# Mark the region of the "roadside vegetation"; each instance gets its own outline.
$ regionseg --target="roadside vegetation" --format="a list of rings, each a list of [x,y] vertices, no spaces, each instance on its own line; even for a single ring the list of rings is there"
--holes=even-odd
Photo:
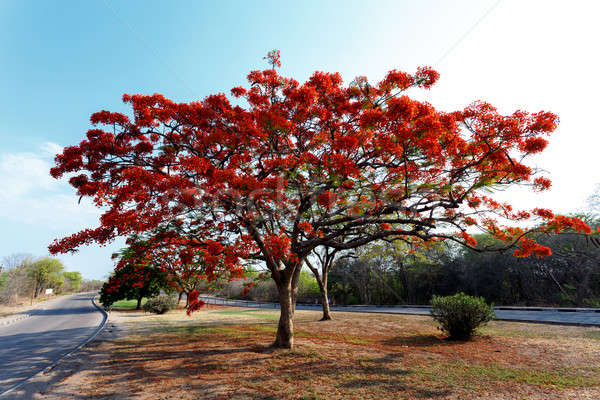
[[[379,305],[402,304],[429,304],[434,295],[445,296],[463,292],[471,296],[482,297],[496,305],[600,307],[600,247],[594,246],[583,237],[571,233],[558,236],[539,236],[538,241],[549,247],[553,254],[542,259],[534,256],[517,258],[510,252],[483,253],[446,243],[427,249],[412,251],[404,245],[373,243],[335,261],[328,278],[328,297],[331,303],[339,305],[372,304]],[[227,282],[211,292],[225,297],[278,302],[277,288],[273,281],[258,271],[249,270],[246,274],[246,280]],[[308,269],[303,269],[299,279],[297,301],[313,303],[322,301],[317,281]],[[475,238],[482,244],[494,240],[488,235],[479,235]],[[596,229],[600,221],[596,218],[588,217],[589,224]],[[253,286],[242,297],[247,281],[253,281]],[[313,262],[317,267],[320,261],[313,257]]]
[[[132,300],[124,299],[126,300],[121,300],[117,301],[112,304],[112,309],[126,310],[137,309],[137,307],[138,299],[130,299]],[[142,298],[141,303],[143,305],[145,304],[147,300],[146,298]]]
[[[101,285],[100,281],[84,280],[80,272],[74,271],[65,271],[64,265],[57,259],[49,257],[36,258],[26,254],[15,254],[3,258],[0,268],[0,317],[25,310],[35,303],[46,300],[51,296],[88,291],[98,290]],[[45,295],[46,289],[52,289],[52,295]]]
[[[495,318],[493,306],[486,304],[484,299],[470,296],[463,293],[459,293],[453,296],[434,296],[431,302],[432,307],[431,312],[432,317],[439,325],[440,330],[448,334],[450,339],[465,340],[471,339],[477,329]]]

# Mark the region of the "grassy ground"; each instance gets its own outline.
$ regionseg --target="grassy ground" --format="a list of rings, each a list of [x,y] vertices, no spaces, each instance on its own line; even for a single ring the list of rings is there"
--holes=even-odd
[[[127,310],[128,309],[135,309],[137,306],[137,299],[132,300],[128,299],[126,300],[121,300],[116,302],[112,304],[112,308],[119,309]],[[146,303],[147,299],[143,297],[141,304],[142,306]]]
[[[438,399],[495,398],[505,399],[600,398],[600,329],[494,321],[471,342],[446,341],[429,317],[419,316],[343,313],[334,313],[334,321],[318,322],[319,312],[298,310],[295,321],[296,345],[293,351],[275,351],[269,348],[276,329],[277,311],[219,307],[211,306],[187,318],[182,310],[159,316],[132,311],[111,313],[112,324],[127,328],[127,334],[99,346],[98,351],[106,352],[106,357],[91,368],[74,375],[53,392],[67,394],[74,392],[81,398],[107,398],[164,399],[168,398],[259,399],[397,399],[434,398]]]

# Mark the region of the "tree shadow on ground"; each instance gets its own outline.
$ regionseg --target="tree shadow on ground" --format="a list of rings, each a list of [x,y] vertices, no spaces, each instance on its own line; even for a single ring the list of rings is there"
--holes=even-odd
[[[183,398],[255,398],[259,399],[278,398],[300,398],[314,391],[326,398],[330,390],[350,397],[364,393],[396,393],[390,397],[427,398],[437,398],[447,396],[450,392],[446,390],[432,390],[410,381],[414,371],[402,363],[402,353],[392,352],[377,358],[357,359],[350,356],[337,357],[335,351],[322,355],[318,349],[307,345],[298,345],[294,351],[273,349],[268,345],[272,339],[270,329],[261,330],[261,326],[270,324],[259,324],[254,332],[247,331],[248,326],[213,325],[207,330],[190,326],[185,329],[169,329],[153,334],[147,329],[136,332],[136,336],[119,339],[112,344],[111,353],[104,359],[83,368],[94,383],[78,393],[61,392],[60,386],[51,391],[55,395],[78,399],[99,398],[124,399],[142,393],[149,398],[167,398],[174,395]],[[156,388],[163,388],[155,393]]]
[[[450,390],[431,388],[419,381],[403,353],[394,349],[380,350],[378,356],[361,358],[362,351],[369,346],[353,346],[340,342],[350,353],[339,356],[336,342],[327,342],[328,352],[321,352],[321,344],[315,346],[310,337],[299,339],[294,351],[273,349],[270,345],[276,325],[268,322],[242,326],[238,324],[189,324],[177,325],[146,323],[131,325],[129,332],[133,335],[119,339],[94,342],[82,351],[96,357],[94,361],[79,366],[70,371],[83,373],[87,379],[75,393],[71,385],[61,386],[61,380],[49,388],[49,398],[90,399],[126,399],[138,396],[145,398],[261,399],[284,398],[296,399],[321,397],[326,399],[331,392],[343,397],[426,398],[438,398],[450,395]],[[407,343],[414,345],[450,344],[434,335],[417,335],[391,338],[383,345],[398,346]]]
[[[474,336],[470,339],[458,339],[447,337],[441,337],[429,334],[421,334],[419,335],[406,335],[385,339],[379,342],[381,344],[391,346],[419,347],[442,346],[452,346],[461,345],[466,343],[488,338],[488,336]]]
[[[55,360],[67,354],[75,348],[75,344],[83,342],[94,331],[95,326],[69,329],[58,329],[29,333],[20,333],[0,336],[0,393],[5,391],[22,382],[39,371],[52,365]]]

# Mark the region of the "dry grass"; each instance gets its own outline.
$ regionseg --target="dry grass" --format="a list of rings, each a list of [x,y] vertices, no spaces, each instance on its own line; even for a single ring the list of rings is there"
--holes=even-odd
[[[600,398],[600,329],[502,322],[491,323],[471,342],[445,341],[429,317],[351,313],[334,313],[334,321],[318,322],[319,312],[298,311],[295,322],[296,344],[294,351],[275,351],[269,348],[275,334],[277,311],[212,307],[188,318],[181,311],[159,316],[136,312],[113,313],[113,323],[128,328],[128,334],[117,340],[100,344],[97,350],[107,352],[107,356],[89,369],[79,372],[47,395],[75,398],[194,399],[334,399],[339,398],[366,399],[429,398],[452,399],[479,398],[566,398]]]
[[[29,298],[18,297],[14,304],[9,305],[5,304],[0,304],[0,318],[4,318],[16,314],[28,311],[37,307],[42,303],[46,301],[54,299],[63,296],[61,295],[52,295],[48,296],[42,295],[37,298],[32,300]]]

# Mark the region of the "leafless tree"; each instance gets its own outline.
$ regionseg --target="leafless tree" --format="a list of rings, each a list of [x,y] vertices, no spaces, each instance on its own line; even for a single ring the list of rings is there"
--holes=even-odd
[[[19,295],[26,295],[31,284],[27,278],[27,269],[33,262],[33,257],[29,254],[14,254],[4,257],[2,263],[3,265],[4,283],[0,289],[0,303],[13,304],[17,301]]]

